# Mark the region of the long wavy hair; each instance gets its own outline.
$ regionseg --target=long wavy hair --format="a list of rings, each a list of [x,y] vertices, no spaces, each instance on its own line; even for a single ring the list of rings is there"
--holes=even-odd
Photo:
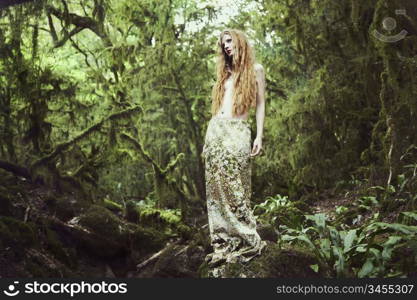
[[[220,34],[217,45],[218,54],[216,67],[217,79],[212,91],[212,102],[211,111],[212,115],[217,114],[223,100],[225,90],[223,85],[230,75],[229,70],[233,72],[233,107],[232,112],[233,116],[240,115],[248,111],[252,107],[256,107],[256,96],[257,86],[254,68],[255,59],[253,51],[245,35],[242,31],[235,29],[226,29]],[[222,44],[222,39],[225,34],[229,34],[232,38],[233,44],[233,54],[230,58],[226,53]]]

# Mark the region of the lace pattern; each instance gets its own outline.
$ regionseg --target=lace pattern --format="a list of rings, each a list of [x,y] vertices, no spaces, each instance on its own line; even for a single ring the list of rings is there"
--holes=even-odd
[[[251,141],[250,125],[246,120],[233,118],[220,118],[214,117],[209,121],[202,155],[205,161],[207,207],[211,242],[214,252],[206,259],[213,264],[224,262],[245,262],[260,254],[265,245],[256,230],[256,222],[250,206],[251,191],[251,163],[250,159]]]

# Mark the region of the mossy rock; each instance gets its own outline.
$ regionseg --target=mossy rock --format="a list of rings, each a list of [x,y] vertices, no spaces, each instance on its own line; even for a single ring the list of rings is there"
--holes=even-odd
[[[7,195],[5,196],[0,194],[0,215],[4,215],[8,216],[12,214],[12,207],[11,202],[8,196]]]
[[[61,241],[60,242],[59,236],[55,231],[49,228],[46,228],[45,236],[46,238],[46,244],[47,248],[54,257],[68,266],[72,268],[75,268],[77,264],[77,260],[75,256],[74,250],[73,248],[69,249],[65,247]]]
[[[126,237],[129,242],[129,246],[130,250],[136,253],[140,257],[144,256],[159,250],[164,247],[167,241],[168,237],[164,233],[153,228],[146,228],[138,225],[130,224],[129,227],[129,232]]]
[[[181,214],[179,210],[166,209],[156,208],[157,207],[141,206],[137,205],[134,201],[128,201],[126,205],[126,209],[125,218],[130,222],[136,223],[144,227],[149,228],[153,228],[159,231],[164,232],[165,235],[173,237],[180,237],[186,240],[192,238],[193,231],[188,225],[183,224]]]
[[[203,261],[206,254],[204,251],[203,247],[197,245],[171,244],[165,248],[156,261],[152,263],[150,263],[133,276],[139,278],[199,278],[199,267]]]
[[[27,250],[26,258],[24,264],[26,273],[28,271],[30,277],[52,278],[63,277],[72,277],[76,275],[71,269],[66,266],[60,261],[51,256],[48,252],[32,248]]]
[[[138,223],[140,217],[138,209],[137,211],[137,206],[135,201],[130,200],[126,202],[125,217],[126,220],[133,223]]]
[[[9,247],[13,248],[14,252],[19,256],[24,255],[25,248],[37,245],[36,240],[37,242],[36,232],[33,225],[30,223],[25,223],[11,217],[0,216],[0,248],[3,249]]]
[[[120,240],[120,239],[124,225],[120,219],[104,207],[97,205],[92,205],[84,214],[80,215],[79,224],[90,229],[96,233],[108,237],[110,237],[116,240]]]
[[[116,202],[109,199],[104,199],[103,202],[104,207],[115,213],[122,213],[123,211],[123,206],[120,204]]]
[[[260,223],[257,227],[257,231],[259,234],[262,240],[267,240],[275,243],[276,242],[277,242],[279,236],[277,231],[274,226],[273,226],[270,224],[264,224]]]
[[[164,232],[153,228],[146,228],[136,224],[124,222],[106,208],[96,205],[92,205],[79,219],[79,224],[90,230],[92,234],[82,236],[88,248],[101,257],[111,257],[119,255],[125,255],[132,251],[141,256],[161,249],[165,244],[168,237]]]
[[[161,257],[156,263],[154,267],[154,277],[188,278],[198,278],[198,269],[203,261],[205,256],[204,249],[200,246],[190,246],[192,245],[185,246],[177,245],[172,247],[165,253]]]
[[[126,252],[127,245],[125,231],[126,226],[120,219],[107,209],[98,205],[92,205],[84,214],[80,215],[78,223],[90,231],[86,232],[78,231],[76,238],[77,240],[81,241],[81,246],[85,248],[93,254],[103,258],[113,257],[122,254]]]
[[[181,223],[181,217],[178,210],[173,210],[163,209],[151,207],[137,207],[139,214],[139,223],[145,226],[149,226],[160,227],[160,228],[170,226],[168,227],[174,228]]]
[[[177,227],[177,230],[180,237],[184,240],[188,240],[192,239],[194,231],[192,228],[187,225],[183,224],[179,224]]]
[[[54,198],[53,196],[49,196],[46,200],[51,211],[60,219],[64,221],[67,221],[78,215],[88,208],[89,204],[81,201],[75,200],[71,197],[60,197]]]
[[[323,266],[319,267],[319,271],[317,273],[309,266],[319,264],[315,257],[310,253],[303,251],[300,249],[291,248],[281,249],[277,244],[267,241],[267,245],[260,256],[255,257],[249,262],[244,264],[240,263],[226,263],[221,266],[224,272],[222,277],[227,278],[240,278],[244,277],[253,278],[312,278],[325,277],[326,272]],[[200,267],[200,276],[204,278],[211,277],[211,269],[204,262]]]

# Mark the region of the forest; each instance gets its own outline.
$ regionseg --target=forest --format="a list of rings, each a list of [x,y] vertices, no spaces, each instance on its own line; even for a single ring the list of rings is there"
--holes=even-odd
[[[257,61],[264,66],[266,79],[266,108],[262,154],[252,160],[252,205],[261,237],[268,242],[265,252],[247,265],[233,264],[227,267],[226,277],[278,278],[289,277],[361,278],[417,277],[417,2],[413,0],[253,0],[226,1],[204,0],[34,0],[0,7],[0,277],[209,278],[211,270],[203,258],[212,251],[208,233],[204,160],[202,154],[204,138],[211,115],[211,90],[215,82],[216,43],[223,28],[238,28],[246,33],[254,49]],[[253,139],[256,132],[255,110],[251,110],[249,120]]]

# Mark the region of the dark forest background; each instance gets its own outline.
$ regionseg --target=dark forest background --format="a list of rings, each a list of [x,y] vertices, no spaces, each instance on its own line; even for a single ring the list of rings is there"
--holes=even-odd
[[[257,59],[265,68],[267,84],[264,153],[252,161],[253,206],[262,237],[270,242],[266,253],[249,267],[251,277],[401,277],[416,276],[417,262],[417,3],[413,0],[342,0],[266,0],[237,2],[239,13],[222,23],[216,19],[224,13],[214,2],[175,0],[39,0],[0,9],[0,276],[5,277],[61,277],[84,276],[129,277],[206,277],[208,272],[203,257],[210,252],[205,201],[204,162],[201,155],[206,127],[210,117],[210,92],[215,80],[215,60],[217,35],[226,26],[246,31],[254,47]],[[256,132],[255,114],[253,110],[250,119],[252,134]],[[230,276],[241,277],[242,269],[230,268]]]

